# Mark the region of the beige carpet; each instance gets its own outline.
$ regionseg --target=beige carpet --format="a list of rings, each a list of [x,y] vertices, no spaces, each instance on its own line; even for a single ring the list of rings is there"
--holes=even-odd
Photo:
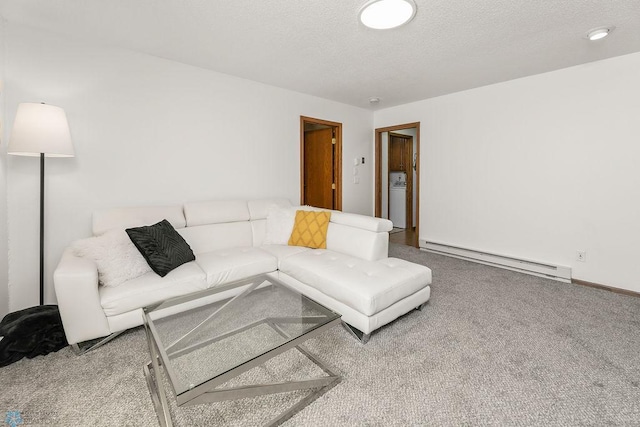
[[[414,248],[392,245],[390,254],[428,265],[434,272],[431,301],[422,312],[414,311],[373,334],[367,346],[360,344],[339,326],[307,342],[305,346],[342,374],[343,381],[284,424],[290,426],[396,426],[418,425],[451,426],[611,425],[640,426],[640,299],[575,285],[571,285],[418,251]],[[141,369],[149,357],[143,330],[134,329],[98,350],[78,358],[67,349],[31,360],[23,360],[0,370],[0,417],[8,411],[20,411],[24,426],[150,426],[158,425]],[[178,426],[238,425],[251,426],[266,422],[305,395],[298,393],[172,409]],[[242,380],[287,378],[313,372],[314,366],[292,351],[249,373]]]

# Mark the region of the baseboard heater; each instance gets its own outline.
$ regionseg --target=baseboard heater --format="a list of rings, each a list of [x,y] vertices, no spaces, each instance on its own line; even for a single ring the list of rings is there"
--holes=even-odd
[[[571,267],[563,266],[511,257],[465,248],[434,242],[429,242],[420,238],[419,244],[421,249],[431,252],[454,257],[480,263],[548,278],[564,282],[571,282]]]

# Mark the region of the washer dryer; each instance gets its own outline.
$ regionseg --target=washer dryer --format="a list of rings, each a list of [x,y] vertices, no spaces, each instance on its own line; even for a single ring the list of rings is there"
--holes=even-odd
[[[394,227],[402,228],[406,228],[406,183],[404,186],[392,185],[390,189],[390,194],[389,218],[392,222]]]

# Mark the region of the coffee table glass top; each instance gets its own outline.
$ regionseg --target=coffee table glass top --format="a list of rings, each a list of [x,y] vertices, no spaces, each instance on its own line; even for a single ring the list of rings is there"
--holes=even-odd
[[[341,316],[268,276],[260,276],[228,286],[166,301],[158,306],[145,308],[145,318],[175,393],[179,395],[292,341],[340,317]],[[198,308],[182,311],[180,305],[205,303]],[[213,302],[206,302],[222,295],[226,298]],[[166,314],[176,310],[180,312],[166,316]]]

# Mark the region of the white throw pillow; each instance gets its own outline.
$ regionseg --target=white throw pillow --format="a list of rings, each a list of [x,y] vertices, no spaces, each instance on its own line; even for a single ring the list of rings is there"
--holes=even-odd
[[[275,205],[268,207],[266,222],[266,234],[264,244],[272,244],[287,245],[292,232],[295,220],[295,208],[285,208]]]
[[[72,250],[76,256],[89,258],[96,262],[98,270],[99,281],[102,285],[113,287],[152,271],[148,264],[130,239],[125,230],[113,230],[99,236],[80,240],[73,242],[71,246]]]

